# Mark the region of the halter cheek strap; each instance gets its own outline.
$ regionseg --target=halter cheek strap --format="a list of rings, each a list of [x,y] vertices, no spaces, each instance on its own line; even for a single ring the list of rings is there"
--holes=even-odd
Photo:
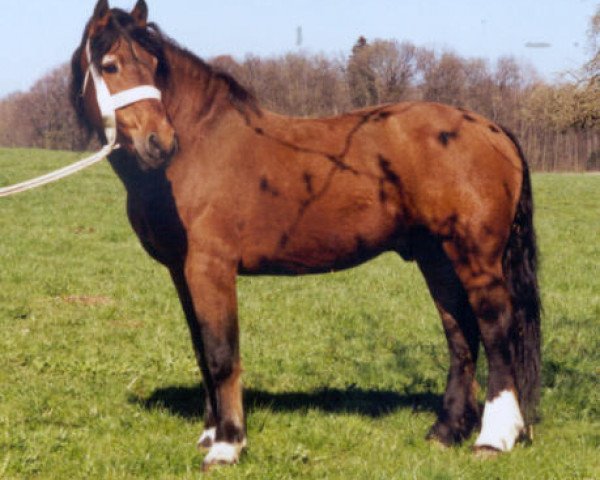
[[[95,86],[96,96],[104,127],[107,143],[100,151],[93,155],[71,165],[45,175],[11,186],[0,188],[0,198],[22,192],[53,182],[77,172],[102,160],[114,150],[119,147],[116,143],[117,130],[116,121],[116,110],[141,100],[150,99],[161,100],[161,92],[155,86],[145,85],[131,88],[112,95],[95,65],[92,65],[90,44],[89,39],[86,45],[86,53],[89,66],[86,73],[81,94],[84,94],[91,77]]]
[[[92,62],[90,41],[88,40],[86,44],[86,53],[88,64],[89,65],[85,77],[82,90],[82,94],[84,94],[90,78],[94,83],[98,107],[101,115],[108,146],[116,146],[117,129],[116,111],[127,106],[142,100],[151,99],[161,101],[162,97],[161,91],[153,85],[144,85],[125,90],[114,94],[111,94],[106,83],[97,68]]]

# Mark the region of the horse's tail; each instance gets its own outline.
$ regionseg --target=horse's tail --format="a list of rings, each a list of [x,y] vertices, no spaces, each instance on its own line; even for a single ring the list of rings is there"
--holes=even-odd
[[[505,131],[516,147],[522,160],[523,172],[521,192],[508,243],[503,256],[503,268],[512,303],[513,326],[511,339],[514,355],[515,376],[520,405],[527,426],[537,421],[537,408],[540,396],[541,352],[541,334],[540,329],[541,305],[537,277],[537,257],[536,236],[533,223],[533,200],[529,169],[522,150],[516,138],[510,132]]]

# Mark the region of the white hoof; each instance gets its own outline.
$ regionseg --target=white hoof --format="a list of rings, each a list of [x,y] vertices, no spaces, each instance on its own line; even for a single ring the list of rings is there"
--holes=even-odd
[[[511,450],[524,429],[524,423],[516,397],[513,391],[508,390],[504,390],[494,399],[486,402],[484,409],[482,421],[482,428],[480,434],[475,443],[474,448],[491,448],[499,451],[506,452]]]
[[[217,442],[213,444],[203,462],[203,469],[208,470],[211,466],[218,465],[228,465],[237,464],[239,461],[240,454],[246,444],[245,439],[243,442],[237,443]]]
[[[204,430],[197,443],[197,449],[206,449],[210,448],[214,444],[216,436],[216,427],[212,427]]]

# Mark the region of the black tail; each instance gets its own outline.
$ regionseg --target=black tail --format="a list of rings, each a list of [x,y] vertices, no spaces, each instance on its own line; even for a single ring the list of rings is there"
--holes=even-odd
[[[533,202],[530,175],[528,166],[518,141],[510,132],[505,131],[519,151],[523,166],[523,176],[521,193],[509,240],[503,258],[503,267],[512,301],[513,315],[513,330],[512,339],[515,358],[515,372],[520,405],[526,424],[530,425],[537,421],[537,408],[540,396],[541,356],[541,331],[540,327],[541,307],[537,277],[537,256],[536,237],[533,222]]]

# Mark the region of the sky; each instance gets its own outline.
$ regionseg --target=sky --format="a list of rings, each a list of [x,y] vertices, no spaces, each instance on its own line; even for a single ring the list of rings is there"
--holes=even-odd
[[[150,20],[155,22],[171,37],[205,59],[227,54],[242,60],[247,54],[270,56],[293,51],[347,56],[360,34],[371,40],[376,38],[409,41],[416,45],[454,52],[462,56],[485,58],[492,64],[501,56],[512,55],[520,61],[533,65],[546,80],[555,81],[561,72],[578,69],[591,55],[586,35],[590,18],[599,4],[599,0],[274,0],[148,0]],[[27,90],[40,78],[58,65],[67,62],[80,40],[84,26],[94,9],[95,0],[0,0],[0,98],[12,92]],[[132,9],[136,0],[111,0],[111,6]],[[302,45],[298,46],[298,27],[302,28]]]

